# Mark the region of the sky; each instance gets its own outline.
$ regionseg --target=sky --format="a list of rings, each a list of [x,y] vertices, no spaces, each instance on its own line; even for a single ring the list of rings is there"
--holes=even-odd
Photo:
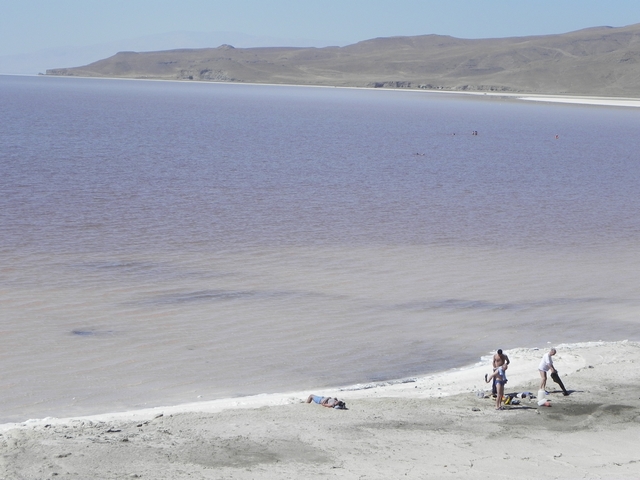
[[[30,53],[49,48],[88,46],[150,35],[174,32],[236,32],[251,35],[289,39],[293,42],[302,39],[313,39],[331,45],[345,45],[372,38],[405,35],[439,34],[465,38],[483,38],[562,33],[602,25],[618,27],[640,22],[640,0],[320,0],[22,0],[0,0],[0,56]]]

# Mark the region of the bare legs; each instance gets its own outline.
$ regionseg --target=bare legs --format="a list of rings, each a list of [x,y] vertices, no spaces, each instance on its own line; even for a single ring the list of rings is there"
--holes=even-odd
[[[496,399],[496,409],[498,410],[502,410],[502,402],[504,394],[504,384],[502,381],[498,380],[496,383],[497,396]]]
[[[504,387],[505,381],[497,368],[496,371],[491,375],[485,375],[485,382],[488,383],[494,381],[496,389],[496,410],[503,410],[502,404],[504,393]]]
[[[541,378],[540,390],[546,390],[547,374],[548,373],[542,370],[539,370],[539,371]]]

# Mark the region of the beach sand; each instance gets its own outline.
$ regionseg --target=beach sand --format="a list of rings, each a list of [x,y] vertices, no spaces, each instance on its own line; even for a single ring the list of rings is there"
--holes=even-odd
[[[640,107],[640,99],[636,98],[623,98],[609,97],[587,96],[556,95],[536,94],[487,93],[471,92],[461,92],[465,94],[478,95],[484,95],[498,97],[510,97],[526,101],[568,104],[595,106],[622,107],[629,107],[636,108]]]
[[[349,479],[522,477],[545,478],[639,478],[640,472],[640,342],[626,342],[559,345],[554,361],[571,395],[565,397],[550,379],[547,385],[552,407],[539,407],[536,400],[526,400],[498,412],[491,397],[479,398],[478,391],[490,391],[482,376],[490,371],[488,356],[481,364],[421,378],[325,391],[268,395],[73,419],[48,418],[0,427],[0,478],[17,479],[69,478],[104,479],[140,478],[155,479],[197,478],[202,479],[290,479],[306,476]],[[547,348],[505,350],[511,359],[506,392],[538,391],[539,381],[537,366]],[[348,410],[337,410],[303,402],[309,393],[336,396],[347,401]]]
[[[639,107],[640,107],[640,99],[624,98],[598,97],[577,96],[543,95],[518,96],[518,98],[522,100],[543,102],[552,103],[558,103],[575,104],[597,106]]]

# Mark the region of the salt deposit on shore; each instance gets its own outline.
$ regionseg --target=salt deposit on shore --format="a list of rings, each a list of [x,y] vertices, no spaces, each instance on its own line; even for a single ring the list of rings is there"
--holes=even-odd
[[[498,92],[478,92],[456,91],[433,91],[429,90],[428,92],[437,93],[447,93],[469,95],[495,97],[508,97],[520,100],[529,101],[555,103],[601,106],[632,107],[640,107],[640,99],[636,98],[603,97],[595,96],[565,95],[537,94],[523,94]]]
[[[640,107],[640,99],[601,97],[560,96],[540,95],[528,96],[518,96],[518,98],[522,100],[542,102],[575,104],[607,106],[636,107]]]

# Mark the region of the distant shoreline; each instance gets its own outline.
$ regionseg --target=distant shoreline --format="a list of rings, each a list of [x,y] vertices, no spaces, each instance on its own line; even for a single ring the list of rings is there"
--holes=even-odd
[[[143,78],[99,77],[61,76],[54,75],[0,74],[0,76],[14,76],[60,78],[102,80],[148,81],[155,82],[189,83],[206,84],[214,84],[256,86],[297,87],[333,89],[333,88],[346,89],[403,92],[463,95],[486,97],[509,98],[526,101],[594,106],[622,107],[640,108],[640,98],[624,97],[586,96],[568,94],[564,95],[533,93],[480,92],[399,88],[385,88],[342,86],[296,84],[257,83],[241,82],[218,82],[191,80]]]
[[[506,96],[513,96],[519,100],[539,102],[553,103],[574,104],[596,106],[604,106],[627,107],[637,108],[640,107],[640,99],[628,98],[605,97],[587,96],[556,95],[536,94],[526,94],[522,95],[516,94]]]
[[[372,38],[342,47],[308,48],[303,47],[239,48],[226,44],[213,48],[138,52],[124,51],[83,66],[47,69],[45,74],[59,76],[134,77],[192,81],[241,82],[265,84],[312,85],[453,92],[523,97],[535,92],[536,99],[545,96],[640,98],[640,86],[636,80],[640,74],[640,64],[635,48],[640,32],[640,23],[623,27],[597,27],[561,34],[489,39],[464,39],[434,34]],[[568,102],[597,105],[604,103],[581,99]],[[608,101],[607,105],[628,106],[624,103]]]
[[[384,89],[365,87],[361,87],[373,90],[398,91],[414,91],[422,93],[453,94],[487,97],[498,97],[502,98],[507,97],[518,100],[553,103],[574,104],[594,106],[602,106],[631,107],[635,108],[640,107],[640,98],[622,97],[589,96],[571,95],[565,95],[530,93],[479,92],[459,91],[411,89],[394,89],[390,88]],[[359,87],[335,87],[338,88],[361,88]]]

